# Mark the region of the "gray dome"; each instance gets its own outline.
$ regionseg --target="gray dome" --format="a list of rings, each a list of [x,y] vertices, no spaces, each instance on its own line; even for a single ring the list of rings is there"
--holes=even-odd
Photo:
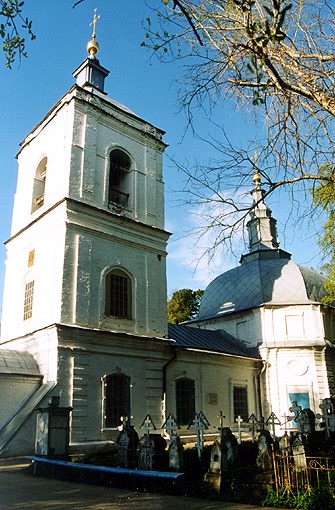
[[[23,351],[16,351],[12,350],[0,349],[0,374],[14,374],[29,375],[40,376],[40,372],[37,364],[32,355],[27,352]]]
[[[320,302],[326,294],[324,286],[325,277],[314,270],[299,266],[291,260],[283,258],[271,258],[246,261],[239,266],[220,275],[211,282],[206,289],[202,298],[199,312],[196,320],[217,317],[229,312],[244,310],[270,303],[274,305],[290,305]]]

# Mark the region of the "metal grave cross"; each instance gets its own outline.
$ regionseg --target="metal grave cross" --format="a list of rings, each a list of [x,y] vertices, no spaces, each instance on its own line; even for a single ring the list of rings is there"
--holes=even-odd
[[[251,424],[251,429],[252,441],[254,442],[256,437],[256,433],[258,428],[259,423],[257,418],[255,414],[253,412],[248,419],[246,422]]]
[[[156,430],[156,427],[150,415],[148,413],[145,418],[140,427],[140,429],[145,428],[146,430],[146,434],[149,434],[150,430]]]
[[[299,406],[295,400],[294,402],[293,400],[292,405],[289,409],[290,412],[293,413],[294,413],[294,417],[291,419],[295,420],[299,414],[301,412],[302,408],[300,405]]]
[[[275,433],[275,426],[277,425],[281,425],[281,423],[277,416],[276,416],[274,412],[272,412],[266,421],[266,424],[271,426],[272,430],[272,434],[275,439],[276,434]]]
[[[196,431],[196,435],[197,439],[196,446],[198,452],[198,456],[200,460],[204,444],[203,431],[207,429],[208,429],[209,423],[207,419],[203,413],[201,412],[202,413],[197,413],[195,414],[191,423],[188,428],[189,429],[193,429]]]
[[[216,417],[219,418],[219,424],[220,422],[219,429],[220,430],[222,430],[223,426],[223,422],[226,417],[223,414],[221,409],[220,412],[218,416]]]
[[[333,402],[329,398],[325,398],[319,406],[321,410],[321,415],[319,414],[316,415],[316,418],[323,418],[325,422],[326,432],[327,437],[329,438],[330,436],[330,432],[334,432],[335,430],[335,418]]]
[[[170,413],[167,418],[165,422],[162,426],[162,430],[163,428],[167,433],[169,437],[169,446],[173,441],[175,436],[177,435],[176,432],[180,427],[179,426],[176,419],[172,413]]]
[[[238,444],[241,444],[241,425],[243,422],[243,420],[239,414],[238,417],[236,419],[238,430],[238,440],[237,438]]]

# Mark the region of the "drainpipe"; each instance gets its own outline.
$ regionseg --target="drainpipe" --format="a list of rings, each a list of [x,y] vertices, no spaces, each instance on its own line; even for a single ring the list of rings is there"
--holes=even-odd
[[[257,391],[259,407],[260,414],[260,418],[264,417],[263,416],[262,400],[261,381],[262,376],[266,369],[267,369],[268,363],[266,360],[263,360],[263,366],[257,373]]]
[[[162,399],[164,403],[164,410],[163,408],[164,415],[164,419],[166,419],[166,400],[167,380],[167,370],[170,365],[176,360],[177,356],[177,351],[175,348],[174,351],[172,358],[163,366],[163,384]]]

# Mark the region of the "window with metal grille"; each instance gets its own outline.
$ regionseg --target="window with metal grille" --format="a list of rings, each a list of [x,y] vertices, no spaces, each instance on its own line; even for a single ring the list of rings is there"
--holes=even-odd
[[[26,320],[32,317],[33,302],[34,290],[34,280],[33,280],[25,284],[24,302],[23,319],[24,320]]]
[[[126,319],[131,319],[131,281],[128,275],[121,270],[117,269],[112,271],[107,275],[106,282],[106,315]]]
[[[127,207],[129,198],[129,172],[131,165],[131,161],[128,155],[123,151],[119,149],[115,149],[110,154],[110,168],[109,177],[108,200],[109,203],[113,203],[123,207]]]
[[[180,425],[189,425],[194,416],[195,412],[195,383],[193,379],[188,378],[180,378],[175,381],[176,395],[176,410],[177,420]]]
[[[247,386],[233,386],[233,398],[234,418],[235,422],[239,415],[245,423],[249,419],[248,410],[248,403]]]
[[[117,373],[106,376],[104,379],[104,389],[105,411],[105,428],[117,428],[121,423],[121,417],[126,417],[130,418],[130,378],[124,374],[120,373]]]

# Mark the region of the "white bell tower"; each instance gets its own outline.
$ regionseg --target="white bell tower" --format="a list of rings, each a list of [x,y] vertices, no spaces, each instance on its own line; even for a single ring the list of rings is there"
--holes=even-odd
[[[92,38],[87,47],[89,56],[74,73],[77,82],[52,108],[22,142],[18,157],[19,170],[10,237],[6,243],[7,253],[1,343],[6,347],[38,353],[41,349],[50,352],[58,342],[47,333],[54,326],[75,326],[97,331],[111,331],[151,337],[162,337],[166,335],[166,245],[169,235],[164,229],[164,196],[162,170],[162,156],[166,146],[162,139],[164,132],[139,117],[129,109],[109,97],[104,90],[104,82],[109,72],[95,58],[99,48],[95,31],[97,18],[95,14]]]

